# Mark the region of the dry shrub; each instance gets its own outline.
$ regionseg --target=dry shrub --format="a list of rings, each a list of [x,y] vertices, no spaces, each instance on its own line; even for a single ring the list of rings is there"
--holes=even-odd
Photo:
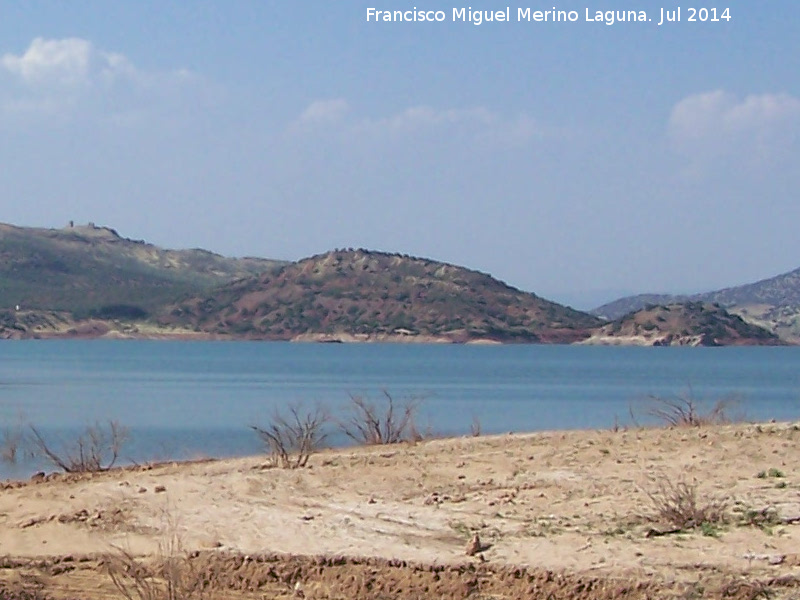
[[[105,570],[118,592],[127,600],[200,600],[212,598],[205,575],[193,563],[185,550],[178,535],[173,533],[160,545],[158,554],[152,563],[136,557],[130,552],[121,548],[115,548],[115,552],[107,555],[104,561]]]
[[[0,461],[11,464],[15,464],[23,447],[24,436],[21,428],[6,427],[0,435]]]
[[[725,523],[727,519],[727,502],[723,499],[699,497],[697,484],[688,482],[683,479],[673,482],[667,476],[663,475],[656,478],[652,489],[644,491],[650,501],[652,512],[648,515],[648,519],[678,530],[700,528],[706,525],[716,525]]]
[[[727,412],[734,402],[734,398],[726,398],[716,401],[708,411],[701,410],[701,403],[694,396],[691,389],[686,393],[671,397],[649,396],[651,405],[647,412],[649,416],[654,417],[667,426],[680,427],[696,427],[725,424],[732,422]]]
[[[398,404],[387,391],[383,391],[383,404],[371,401],[368,397],[351,395],[351,414],[349,419],[339,423],[341,429],[344,434],[359,444],[370,445],[393,444],[408,440],[418,441],[422,436],[415,425],[415,418],[419,404],[417,399],[411,398]]]
[[[753,600],[774,598],[775,594],[770,587],[768,582],[760,581],[748,578],[744,579],[730,581],[721,587],[721,597],[741,600]]]
[[[132,552],[120,547],[113,547],[113,552],[106,554],[103,562],[105,570],[120,595],[127,600],[211,600],[213,597],[207,575],[192,559],[191,555],[186,551],[178,521],[175,515],[174,508],[168,505],[162,512],[163,532],[156,554],[151,560],[134,556]]]
[[[306,410],[299,406],[291,406],[287,408],[288,414],[276,411],[269,425],[265,428],[250,426],[259,436],[267,447],[274,465],[284,468],[301,468],[306,466],[311,455],[318,450],[328,435],[323,429],[330,419],[326,411],[318,406],[312,410]]]
[[[482,434],[482,425],[480,420],[475,416],[473,416],[471,426],[470,433],[472,437],[480,437]]]
[[[128,430],[116,421],[110,420],[104,426],[98,423],[87,427],[74,441],[61,444],[61,449],[57,450],[45,438],[35,426],[30,426],[34,451],[48,460],[57,467],[68,473],[80,473],[101,471],[110,469],[116,462],[123,446],[128,438]]]

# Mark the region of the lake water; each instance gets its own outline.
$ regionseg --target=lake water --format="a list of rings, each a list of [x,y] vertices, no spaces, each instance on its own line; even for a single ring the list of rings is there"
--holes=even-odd
[[[350,393],[378,398],[384,389],[397,399],[421,398],[418,425],[441,434],[468,433],[474,418],[480,421],[484,433],[574,428],[610,428],[617,418],[622,426],[630,422],[631,409],[645,423],[649,395],[674,396],[691,390],[694,397],[709,404],[728,395],[738,399],[733,413],[751,420],[794,420],[800,416],[800,348],[650,348],[512,345],[492,346],[372,344],[304,344],[251,342],[89,341],[0,341],[0,431],[32,422],[55,440],[68,438],[85,425],[114,418],[129,428],[131,437],[123,456],[133,461],[206,456],[231,456],[255,453],[262,449],[249,424],[266,424],[275,408],[298,402],[308,406],[321,402],[340,415],[348,406]],[[0,477],[26,476],[41,466],[27,462],[13,466],[0,464]],[[345,441],[333,435],[334,444]]]

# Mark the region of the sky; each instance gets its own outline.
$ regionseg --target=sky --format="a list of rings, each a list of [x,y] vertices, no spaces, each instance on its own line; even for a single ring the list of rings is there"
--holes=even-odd
[[[591,308],[621,295],[644,292],[698,292],[751,282],[800,267],[800,2],[733,0],[717,5],[719,17],[727,7],[730,20],[689,22],[689,7],[682,5],[681,21],[658,25],[662,8],[671,12],[684,3],[667,0],[624,0],[462,4],[432,0],[386,1],[158,0],[0,1],[0,221],[26,226],[63,227],[70,221],[111,226],[124,236],[172,248],[202,247],[225,255],[297,259],[336,248],[359,247],[429,257],[485,271],[516,287],[581,308]],[[443,11],[443,22],[368,22],[368,9]],[[518,22],[519,9],[575,11],[575,22]],[[454,19],[453,10],[509,10],[511,21],[475,23]],[[644,11],[648,21],[606,23],[594,18],[596,11]]]

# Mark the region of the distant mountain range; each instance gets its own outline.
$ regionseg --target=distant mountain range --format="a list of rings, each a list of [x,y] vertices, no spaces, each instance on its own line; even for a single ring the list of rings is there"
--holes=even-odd
[[[0,224],[0,338],[54,337],[162,337],[329,341],[580,343],[674,345],[781,344],[774,335],[706,302],[681,308],[671,306],[655,315],[649,313],[610,324],[595,315],[578,311],[512,287],[484,273],[428,259],[359,249],[337,250],[295,262],[250,258],[228,258],[203,250],[165,250],[147,243],[123,238],[112,229],[91,224],[60,229],[26,228]]]
[[[592,314],[608,320],[616,320],[630,313],[641,310],[649,306],[691,302],[712,303],[717,304],[748,322],[765,328],[791,343],[800,343],[800,268],[789,272],[753,283],[700,294],[682,295],[645,294],[621,298],[592,310]]]

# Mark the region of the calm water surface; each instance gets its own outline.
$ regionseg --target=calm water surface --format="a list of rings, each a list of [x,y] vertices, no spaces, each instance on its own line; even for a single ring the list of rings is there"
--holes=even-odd
[[[496,346],[353,344],[303,344],[250,342],[94,341],[0,341],[0,428],[33,422],[51,435],[69,437],[70,432],[95,421],[117,419],[132,431],[126,457],[132,460],[241,455],[259,451],[260,446],[247,425],[265,423],[274,409],[290,403],[324,403],[334,411],[346,409],[350,393],[377,397],[386,389],[396,398],[421,397],[420,426],[444,434],[467,433],[474,418],[480,420],[484,433],[569,428],[604,428],[630,422],[630,411],[643,415],[649,395],[670,396],[691,390],[696,398],[710,402],[731,395],[738,399],[735,411],[750,420],[791,420],[800,417],[800,348],[632,348],[561,346]],[[30,473],[32,464],[14,466],[0,465],[0,477]]]

